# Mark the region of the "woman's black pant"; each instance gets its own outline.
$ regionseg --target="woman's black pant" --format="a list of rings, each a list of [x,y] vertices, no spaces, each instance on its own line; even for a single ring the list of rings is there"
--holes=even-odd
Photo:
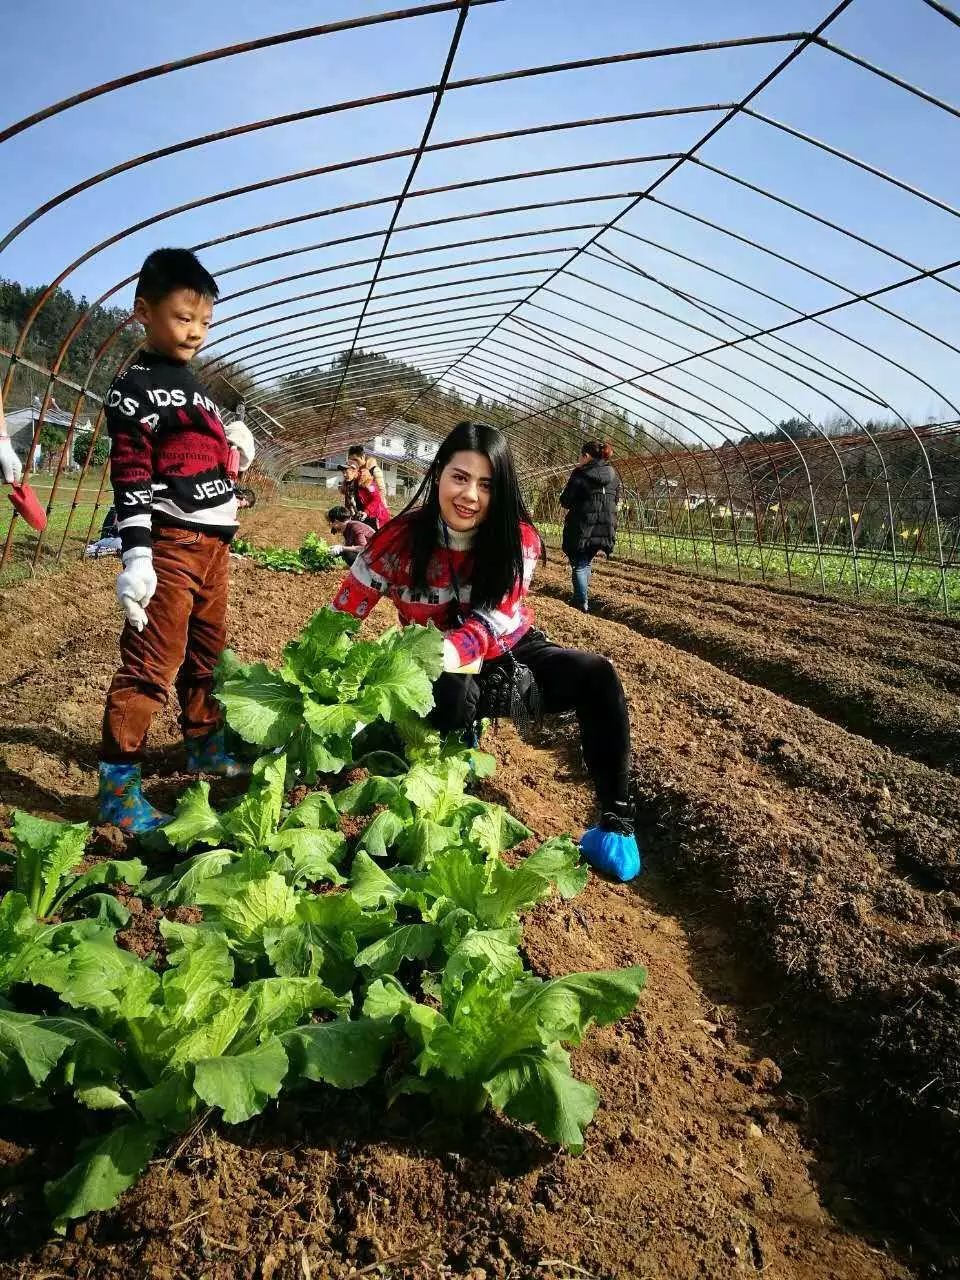
[[[623,687],[614,665],[602,655],[557,646],[540,631],[532,630],[511,650],[517,661],[531,668],[541,692],[544,713],[553,714],[575,710],[580,728],[583,753],[602,811],[628,798],[630,754],[629,718]],[[435,706],[429,720],[434,727],[445,733],[470,727],[476,720],[481,688],[478,678],[449,673],[441,675],[433,684]],[[500,658],[484,664],[485,669],[509,659]]]

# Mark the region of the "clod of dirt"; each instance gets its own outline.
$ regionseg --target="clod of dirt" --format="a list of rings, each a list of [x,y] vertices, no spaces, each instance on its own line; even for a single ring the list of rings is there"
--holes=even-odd
[[[123,856],[126,849],[126,838],[119,828],[111,824],[103,824],[94,828],[89,848],[90,854],[104,856],[110,858]]]
[[[189,925],[197,925],[203,921],[203,913],[201,908],[192,906],[177,906],[166,910],[164,914],[169,921]]]
[[[349,842],[354,840],[362,834],[368,824],[367,816],[361,815],[341,814],[339,820],[340,830]]]
[[[770,1058],[765,1058],[755,1063],[747,1064],[738,1068],[734,1073],[736,1078],[749,1085],[757,1091],[774,1090],[782,1081],[782,1071]]]
[[[116,944],[144,960],[149,955],[166,955],[163,937],[160,936],[160,921],[165,916],[158,906],[145,906],[139,897],[128,897],[124,904],[132,914],[126,927],[116,932]]]

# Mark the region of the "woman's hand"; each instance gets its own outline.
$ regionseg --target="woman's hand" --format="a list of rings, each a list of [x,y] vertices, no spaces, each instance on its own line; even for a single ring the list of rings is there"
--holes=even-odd
[[[471,663],[462,666],[463,661],[455,646],[448,638],[444,637],[443,644],[443,672],[464,675],[473,675],[479,673],[482,666],[482,658],[477,658]]]

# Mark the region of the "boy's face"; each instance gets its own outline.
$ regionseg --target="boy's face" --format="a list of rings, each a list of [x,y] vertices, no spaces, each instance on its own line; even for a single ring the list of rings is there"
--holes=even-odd
[[[344,529],[344,521],[330,521],[329,523],[330,529],[332,534],[337,535]]]
[[[213,301],[189,289],[179,287],[158,302],[150,303],[141,297],[135,299],[134,317],[144,326],[149,346],[157,353],[186,364],[202,347],[206,339],[213,312]]]

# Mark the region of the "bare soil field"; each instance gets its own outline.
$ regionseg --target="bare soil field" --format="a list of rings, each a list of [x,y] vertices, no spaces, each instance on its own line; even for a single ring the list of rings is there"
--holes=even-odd
[[[581,1156],[560,1155],[531,1133],[490,1116],[456,1129],[413,1099],[388,1107],[378,1087],[342,1095],[319,1088],[240,1127],[206,1124],[161,1157],[119,1206],[48,1240],[38,1208],[43,1181],[63,1169],[85,1121],[0,1113],[0,1277],[171,1278],[286,1277],[706,1277],[752,1275],[869,1280],[960,1275],[957,1114],[960,1109],[960,732],[960,632],[949,621],[614,564],[597,568],[589,617],[567,606],[567,575],[556,554],[538,579],[537,620],[553,639],[606,653],[618,664],[630,701],[645,874],[628,887],[593,877],[581,898],[542,904],[526,921],[527,958],[539,974],[644,963],[650,982],[635,1015],[592,1033],[574,1055],[575,1068],[604,1098]],[[14,806],[75,820],[92,817],[100,715],[116,652],[115,564],[82,564],[0,593],[0,828]],[[593,813],[571,721],[547,721],[534,744],[502,725],[488,736],[501,768],[483,787],[542,837],[582,829]],[[237,561],[230,614],[231,644],[247,659],[270,659],[335,588],[336,574],[291,577]],[[172,707],[154,731],[147,792],[160,805],[185,785]],[[316,516],[275,507],[249,513],[243,532],[254,540],[296,546]],[[385,605],[369,626],[391,621]]]

